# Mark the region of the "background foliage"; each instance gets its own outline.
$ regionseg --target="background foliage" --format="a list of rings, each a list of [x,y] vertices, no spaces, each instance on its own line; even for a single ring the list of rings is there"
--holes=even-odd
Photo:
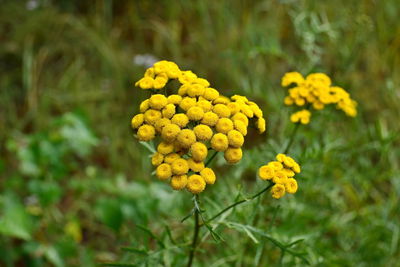
[[[322,71],[332,77],[335,84],[344,87],[359,103],[359,117],[350,119],[330,108],[314,116],[311,125],[302,128],[290,154],[303,164],[298,194],[277,201],[266,195],[257,201],[239,207],[214,226],[226,241],[216,244],[205,230],[201,232],[202,241],[196,260],[197,266],[235,266],[306,265],[305,261],[288,253],[283,256],[273,240],[287,244],[300,239],[292,248],[314,266],[396,266],[400,257],[399,241],[400,227],[399,117],[400,113],[400,24],[398,18],[400,7],[397,0],[276,1],[114,1],[110,0],[80,1],[31,0],[27,1],[2,1],[0,9],[0,191],[0,266],[94,266],[100,262],[119,261],[151,266],[179,266],[186,261],[185,245],[191,238],[192,221],[179,222],[190,211],[192,204],[190,193],[175,192],[153,177],[147,150],[135,141],[129,127],[130,118],[137,110],[144,93],[131,84],[142,75],[145,67],[139,63],[143,57],[173,60],[183,68],[192,70],[208,80],[226,95],[245,94],[261,106],[268,119],[267,136],[249,135],[246,141],[244,159],[238,166],[226,166],[220,158],[216,163],[218,182],[203,194],[201,200],[208,216],[233,201],[240,190],[246,195],[259,190],[265,185],[255,179],[255,171],[258,166],[271,160],[275,153],[281,151],[293,126],[288,123],[290,108],[284,108],[282,102],[285,91],[280,85],[280,78],[287,71],[297,70],[303,73]],[[129,254],[120,250],[122,246],[134,247]]]

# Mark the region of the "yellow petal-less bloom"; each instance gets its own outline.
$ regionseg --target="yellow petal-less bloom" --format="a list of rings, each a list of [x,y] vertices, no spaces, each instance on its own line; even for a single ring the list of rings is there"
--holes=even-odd
[[[153,94],[149,99],[149,106],[153,109],[160,110],[165,107],[168,103],[167,99],[164,95],[160,94]]]
[[[171,177],[172,176],[172,172],[170,164],[164,163],[160,165],[159,165],[156,170],[156,176],[161,180],[165,180]]]
[[[210,103],[208,100],[200,100],[195,104],[199,107],[205,112],[211,111],[212,107],[211,101]]]
[[[273,198],[278,199],[284,196],[285,194],[285,186],[281,184],[276,184],[272,187],[271,191],[272,195]]]
[[[149,99],[145,99],[147,100],[142,101],[139,107],[139,111],[142,113],[143,113],[150,108],[149,103]]]
[[[177,141],[179,142],[181,146],[185,148],[189,148],[192,144],[196,142],[196,137],[193,131],[189,129],[184,129],[180,131],[177,137]]]
[[[212,101],[218,98],[219,97],[219,93],[216,89],[212,88],[206,88],[204,93],[203,96],[206,99],[210,101]]]
[[[157,147],[157,151],[162,154],[165,155],[172,153],[174,150],[174,145],[171,143],[164,142],[160,142],[158,146]]]
[[[202,162],[197,162],[195,161],[191,158],[190,157],[187,161],[190,169],[195,172],[199,172],[205,168],[204,162],[200,161]]]
[[[214,150],[219,151],[225,151],[228,147],[228,139],[226,135],[221,133],[216,133],[218,134],[214,134],[211,140],[211,146]]]
[[[170,164],[171,164],[176,160],[180,158],[180,155],[176,153],[171,153],[164,156],[164,162]]]
[[[210,126],[215,126],[217,122],[219,119],[218,115],[213,112],[209,111],[211,112],[208,112],[204,113],[203,119],[202,119],[201,123]]]
[[[232,164],[234,164],[238,162],[242,159],[242,154],[243,156],[242,150],[241,148],[237,148],[229,147],[229,148],[225,150],[224,155],[225,160],[229,163]]]
[[[187,115],[182,113],[177,113],[179,114],[176,114],[172,117],[171,122],[177,125],[182,128],[187,127],[185,126],[189,123],[189,119]]]
[[[206,183],[203,177],[199,175],[191,175],[188,179],[188,181],[186,187],[191,193],[196,194],[200,193],[205,190],[206,184]]]
[[[131,123],[132,128],[136,129],[140,127],[143,124],[144,120],[144,115],[142,114],[138,114],[136,115],[132,118]]]
[[[270,180],[274,177],[275,173],[275,171],[271,166],[265,165],[261,167],[260,166],[258,173],[260,178],[264,180]]]
[[[163,139],[168,142],[170,142],[174,141],[177,136],[181,130],[179,126],[175,124],[169,124],[165,126],[164,126],[162,130],[161,135],[162,139]]]
[[[292,167],[294,168],[292,168],[295,173],[300,173],[301,171],[300,165],[297,163]]]
[[[228,142],[231,147],[235,147],[237,148],[242,146],[244,142],[244,138],[242,134],[238,131],[236,130],[232,130],[227,133],[228,141]]]
[[[220,118],[217,122],[216,126],[215,127],[217,131],[218,132],[226,134],[230,131],[233,130],[233,123],[231,119],[227,118]]]
[[[205,169],[201,170],[200,174],[204,179],[207,184],[214,184],[216,180],[216,176],[214,172],[211,168],[203,168]]]
[[[216,114],[221,118],[226,118],[230,117],[231,113],[230,109],[225,105],[223,104],[216,104],[213,108],[213,112]]]
[[[180,158],[175,160],[171,163],[172,173],[175,175],[183,175],[187,173],[189,169],[189,166],[186,160],[182,158]]]
[[[190,110],[188,109],[196,105],[196,98],[186,97],[184,97],[179,105],[179,107],[185,111],[186,111]]]
[[[168,119],[166,118],[162,118],[160,119],[159,119],[155,121],[154,126],[157,132],[161,133],[163,127],[171,123],[172,122]]]
[[[191,146],[190,150],[192,155],[193,160],[197,161],[198,162],[204,161],[206,159],[208,152],[207,146],[204,144],[200,142],[197,142],[192,145]]]
[[[278,171],[282,169],[283,168],[283,164],[277,161],[272,161],[268,163],[268,166],[271,166],[274,170]]]
[[[298,84],[300,84],[304,82],[304,78],[303,77],[300,73],[296,72],[290,72],[288,73],[287,73],[283,76],[282,81],[281,83],[283,87],[285,87],[293,83]]]
[[[266,123],[265,119],[261,117],[261,118],[258,119],[257,122],[256,126],[258,129],[260,133],[264,133],[266,130]]]
[[[210,140],[213,134],[213,133],[212,129],[209,126],[202,124],[195,126],[193,130],[196,136],[197,140],[204,141]]]
[[[150,125],[145,124],[141,126],[140,126],[137,132],[137,136],[140,141],[149,141],[153,139],[154,139],[155,135],[155,129],[154,127]]]
[[[240,112],[241,108],[240,109],[240,104],[239,104],[235,102],[230,102],[232,103],[228,103],[227,106],[229,109],[231,113],[231,115],[233,115],[239,112]]]
[[[254,112],[252,110],[249,106],[245,104],[241,104],[240,106],[241,108],[241,112],[245,115],[247,116],[245,117],[252,118],[254,116]]]
[[[244,136],[248,135],[247,134],[247,126],[240,120],[235,120],[233,121],[234,125],[234,128],[238,131]]]
[[[225,105],[231,102],[229,98],[225,96],[220,95],[219,97],[213,100],[213,104],[217,105],[218,104],[223,104]]]
[[[164,155],[160,153],[156,152],[152,157],[151,161],[153,166],[157,166],[163,163],[164,157]]]
[[[187,175],[173,175],[170,182],[172,188],[175,190],[181,190],[185,188],[187,184],[188,180]]]
[[[175,105],[171,104],[167,104],[162,110],[162,114],[164,118],[166,118],[171,119],[175,113],[176,111]]]
[[[290,178],[286,180],[284,184],[286,191],[287,192],[291,194],[292,194],[296,193],[298,189],[298,185],[296,180],[292,178]]]
[[[138,86],[142,89],[149,89],[153,88],[154,81],[155,80],[150,77],[145,77],[141,79],[140,79],[137,84],[137,86]]]
[[[174,94],[169,96],[168,96],[167,100],[169,104],[179,105],[182,100],[182,97],[180,95]]]
[[[205,91],[205,87],[203,85],[197,84],[193,84],[188,88],[187,93],[190,97],[195,97],[203,95]]]
[[[236,113],[235,115],[233,115],[231,119],[232,119],[232,121],[238,120],[243,122],[246,126],[247,127],[249,123],[249,121],[247,117],[247,116],[240,112]]]
[[[273,182],[277,184],[284,184],[288,177],[287,177],[286,173],[282,170],[277,170],[279,171],[275,171],[273,179]]]
[[[187,115],[190,120],[194,121],[198,121],[202,119],[204,115],[204,113],[203,109],[197,106],[192,106],[194,107],[190,107],[187,111]]]

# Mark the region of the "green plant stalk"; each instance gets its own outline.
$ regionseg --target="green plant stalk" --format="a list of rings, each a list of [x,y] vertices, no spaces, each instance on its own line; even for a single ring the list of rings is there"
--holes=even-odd
[[[198,208],[196,203],[198,199],[198,195],[195,195],[194,198],[195,205],[194,216],[195,221],[194,222],[194,232],[192,240],[191,248],[190,249],[188,262],[187,267],[191,267],[193,262],[194,257],[197,243],[200,226],[199,223],[199,214],[200,210]]]
[[[283,153],[286,154],[288,153],[291,146],[292,145],[295,138],[297,132],[300,125],[300,123],[296,123],[295,127],[294,127],[288,143]]]

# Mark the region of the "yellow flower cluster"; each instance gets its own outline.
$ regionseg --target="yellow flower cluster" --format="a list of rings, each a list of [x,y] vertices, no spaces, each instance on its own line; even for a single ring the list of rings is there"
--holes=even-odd
[[[305,109],[302,110],[294,113],[293,113],[290,118],[291,122],[296,123],[300,122],[302,124],[308,124],[310,122],[311,112],[309,110]]]
[[[156,168],[156,176],[162,180],[170,179],[170,183],[173,189],[180,190],[185,188],[194,194],[198,194],[205,189],[207,184],[215,184],[216,177],[212,169],[204,166],[210,150],[224,152],[224,157],[227,162],[233,164],[239,162],[242,157],[242,148],[249,124],[249,119],[256,119],[255,126],[262,134],[266,128],[266,124],[262,111],[257,104],[243,96],[235,95],[230,98],[223,96],[216,89],[209,87],[210,83],[206,79],[200,78],[191,71],[182,71],[175,63],[167,61],[159,61],[146,71],[144,76],[135,85],[145,90],[149,89],[156,90],[164,88],[170,79],[175,79],[181,84],[177,93],[167,96],[155,93],[141,103],[139,108],[140,113],[134,116],[131,121],[132,127],[137,130],[136,134],[139,141],[150,141],[160,136],[160,141],[157,147],[157,151],[152,157],[152,163]]]
[[[342,88],[335,86],[331,86],[331,80],[325,73],[314,73],[310,74],[304,79],[300,73],[296,72],[289,72],[284,75],[281,83],[284,88],[295,83],[295,87],[289,89],[289,95],[285,97],[284,102],[286,105],[309,106],[313,107],[316,110],[320,110],[329,104],[336,104],[336,107],[344,112],[347,116],[355,117],[357,113],[356,105],[357,107],[357,102],[351,99],[349,93]],[[303,124],[308,124],[310,116],[303,111],[291,118],[291,122],[300,122]]]
[[[272,161],[267,164],[260,167],[258,171],[258,176],[263,180],[271,180],[274,184],[271,190],[272,197],[278,199],[284,196],[286,192],[292,194],[296,193],[298,187],[297,182],[294,178],[295,174],[301,172],[300,166],[294,159],[284,154],[278,154],[276,157],[276,161]]]

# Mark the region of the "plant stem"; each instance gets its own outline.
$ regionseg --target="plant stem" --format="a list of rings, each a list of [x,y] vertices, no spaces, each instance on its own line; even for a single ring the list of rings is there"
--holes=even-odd
[[[195,219],[194,226],[194,232],[191,247],[187,267],[191,267],[192,265],[195,253],[197,242],[200,227],[199,222],[199,212],[200,212],[197,206],[198,195],[195,195],[194,198],[195,204],[194,215]]]
[[[273,183],[270,184],[262,190],[255,194],[251,196],[250,197],[236,202],[223,209],[219,212],[206,221],[206,223],[208,223],[220,216],[224,213],[233,208],[245,202],[250,201],[256,198],[265,192],[273,186]],[[201,227],[202,225],[203,227],[204,223],[200,225]]]
[[[218,151],[215,151],[213,155],[208,159],[205,165],[206,168],[210,163],[211,163],[218,153]]]
[[[300,125],[300,123],[296,123],[295,127],[294,127],[288,143],[283,153],[286,154],[288,153],[291,146],[294,140],[298,129]]]

